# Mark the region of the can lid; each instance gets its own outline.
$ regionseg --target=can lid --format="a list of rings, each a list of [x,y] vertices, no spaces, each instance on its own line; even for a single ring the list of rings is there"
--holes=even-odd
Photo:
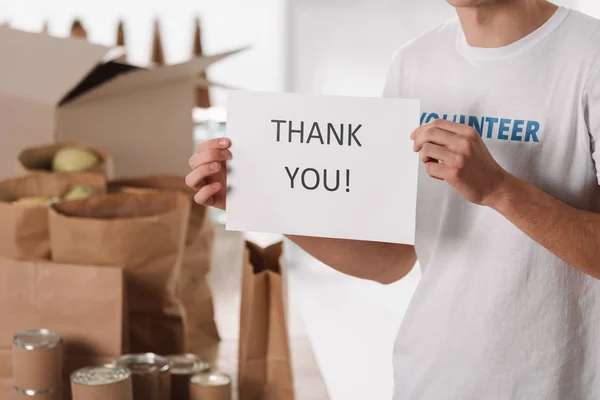
[[[54,348],[61,342],[60,335],[54,332],[44,329],[38,330],[30,330],[17,333],[13,338],[13,343],[18,346],[25,348],[27,350],[31,350],[43,348]]]
[[[160,373],[169,371],[170,367],[169,361],[164,357],[151,353],[141,353],[139,354],[128,354],[121,357],[114,362],[116,366],[128,368],[133,375],[141,375],[155,373]]]
[[[177,375],[191,375],[200,373],[208,371],[210,368],[210,364],[208,360],[193,354],[184,354],[180,355],[170,355],[166,357],[170,363],[171,369],[171,373]]]
[[[93,366],[95,367],[87,367],[77,370],[71,374],[71,382],[82,385],[92,386],[107,385],[120,382],[126,380],[131,377],[131,372],[129,369],[121,367]]]
[[[195,385],[202,386],[225,386],[231,384],[231,378],[227,374],[215,372],[209,372],[195,375],[190,378],[190,382]]]

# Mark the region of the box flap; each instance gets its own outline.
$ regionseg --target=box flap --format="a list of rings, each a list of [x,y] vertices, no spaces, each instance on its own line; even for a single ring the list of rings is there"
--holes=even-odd
[[[58,142],[78,142],[105,149],[113,156],[117,178],[158,174],[168,174],[185,175],[189,170],[188,160],[194,149],[193,132],[193,122],[190,114],[194,104],[194,91],[188,79],[168,84],[152,86],[139,91],[133,91],[110,97],[110,101],[82,101],[78,98],[57,110]]]
[[[129,92],[153,86],[172,83],[183,80],[196,80],[199,74],[212,64],[217,62],[229,56],[237,53],[242,50],[236,50],[211,56],[201,57],[196,57],[185,63],[168,66],[160,67],[148,70],[140,70],[120,75],[114,79],[98,87],[76,100],[76,102],[91,101],[125,92]]]
[[[0,93],[7,95],[30,99],[45,103],[56,103],[100,62],[109,49],[103,46],[92,44],[82,40],[58,38],[43,34],[26,32],[12,29],[0,28],[0,54],[2,54],[2,76],[0,76]]]
[[[71,101],[94,88],[99,86],[121,74],[127,73],[140,68],[127,64],[112,61],[103,64],[99,64],[64,97],[59,104],[63,105]]]

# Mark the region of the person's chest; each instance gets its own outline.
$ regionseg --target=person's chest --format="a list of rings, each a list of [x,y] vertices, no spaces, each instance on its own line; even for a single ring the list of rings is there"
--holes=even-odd
[[[583,110],[583,92],[585,84],[585,71],[575,71],[572,63],[562,62],[556,56],[543,60],[531,57],[496,62],[470,63],[458,56],[448,59],[442,69],[432,63],[423,67],[407,84],[406,96],[421,99],[421,123],[427,123],[438,117],[470,126],[477,130],[496,161],[506,170],[558,197],[572,202],[587,194],[582,192],[596,176],[590,150],[590,141]],[[420,191],[427,191],[434,195],[438,194],[443,185],[420,185]]]

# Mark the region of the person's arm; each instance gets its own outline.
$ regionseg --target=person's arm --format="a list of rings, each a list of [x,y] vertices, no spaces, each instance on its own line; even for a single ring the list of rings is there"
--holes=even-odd
[[[512,175],[507,174],[495,197],[491,201],[489,205],[505,217],[526,234],[557,256],[569,264],[594,277],[600,278],[600,214],[577,209],[570,206]]]
[[[443,120],[437,120],[417,129],[412,135],[415,151],[419,151],[427,172],[431,177],[446,181],[466,200],[476,204],[490,207],[500,213],[525,233],[548,250],[571,265],[592,276],[600,279],[600,214],[577,209],[558,200],[507,172],[497,164],[476,131],[471,127]]]
[[[329,266],[345,274],[364,279],[372,280],[384,284],[388,284],[398,281],[409,273],[415,264],[417,259],[414,246],[398,244],[349,240],[286,235],[290,239],[314,257]]]

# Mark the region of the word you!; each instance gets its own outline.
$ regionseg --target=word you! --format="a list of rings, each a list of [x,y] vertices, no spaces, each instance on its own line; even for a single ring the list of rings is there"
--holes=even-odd
[[[287,120],[274,120],[270,122],[276,125],[276,141],[300,144],[307,144],[314,143],[323,145],[363,147],[357,135],[363,125],[345,124],[321,124],[317,122],[309,123],[303,121],[295,122]],[[337,192],[343,184],[346,192],[350,192],[350,169],[342,170],[338,169],[331,171],[327,169],[305,168],[297,166],[292,168],[284,166],[288,179],[290,179],[290,189],[302,188],[313,191],[321,188],[329,192]]]

